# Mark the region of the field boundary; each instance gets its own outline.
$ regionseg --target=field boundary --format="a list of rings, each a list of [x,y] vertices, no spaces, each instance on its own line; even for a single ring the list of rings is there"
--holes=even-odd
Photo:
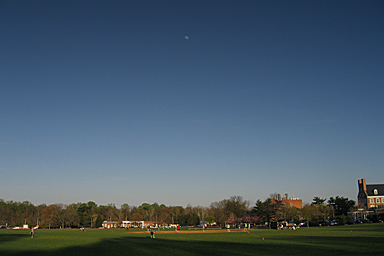
[[[223,229],[220,227],[218,228],[205,228],[205,230],[219,230]],[[189,228],[186,230],[203,230],[203,228],[198,228],[200,227],[196,228]]]
[[[204,230],[206,231],[200,230],[191,230],[173,231],[156,231],[155,234],[183,234],[202,233],[226,233],[241,232],[245,233],[249,231],[246,230],[240,229],[218,229],[214,230]],[[128,234],[148,234],[151,232],[146,231],[143,231],[139,232],[125,232]]]

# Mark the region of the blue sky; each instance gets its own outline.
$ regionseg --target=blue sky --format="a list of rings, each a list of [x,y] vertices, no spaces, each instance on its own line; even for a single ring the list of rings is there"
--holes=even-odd
[[[366,178],[368,184],[384,182],[384,100],[384,17],[384,3],[380,1],[1,1],[0,10],[0,199],[20,201],[28,200],[35,204],[93,202],[137,205],[156,202],[168,205],[206,205],[238,194],[253,203],[258,199],[264,200],[272,193],[289,194],[310,203],[315,195],[324,198],[342,196],[356,200],[358,179]]]

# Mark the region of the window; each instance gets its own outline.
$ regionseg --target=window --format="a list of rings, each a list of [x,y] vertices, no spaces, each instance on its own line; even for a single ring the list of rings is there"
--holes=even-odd
[[[374,195],[378,195],[378,190],[376,189],[374,189]]]
[[[384,203],[384,198],[382,198],[382,203]]]
[[[380,198],[376,198],[376,203],[380,203]]]
[[[372,204],[374,203],[374,199],[372,197],[370,200],[371,205]]]

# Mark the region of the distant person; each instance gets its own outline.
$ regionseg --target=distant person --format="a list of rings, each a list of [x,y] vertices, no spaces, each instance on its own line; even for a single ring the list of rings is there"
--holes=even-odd
[[[31,228],[31,232],[30,230],[31,236],[32,239],[34,236],[34,229],[32,225]]]
[[[179,224],[177,227],[177,231],[180,232],[181,228]]]

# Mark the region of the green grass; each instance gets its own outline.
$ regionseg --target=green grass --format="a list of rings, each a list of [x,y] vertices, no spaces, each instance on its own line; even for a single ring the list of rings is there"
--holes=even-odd
[[[0,255],[140,255],[278,255],[349,255],[384,255],[384,224],[363,224],[351,226],[302,228],[295,231],[287,230],[253,230],[249,233],[237,233],[233,232],[188,234],[184,233],[164,234],[156,231],[156,239],[150,239],[149,234],[134,234],[123,229],[109,230],[88,230],[84,233],[77,230],[36,230],[35,238],[31,239],[28,230],[0,230]]]

